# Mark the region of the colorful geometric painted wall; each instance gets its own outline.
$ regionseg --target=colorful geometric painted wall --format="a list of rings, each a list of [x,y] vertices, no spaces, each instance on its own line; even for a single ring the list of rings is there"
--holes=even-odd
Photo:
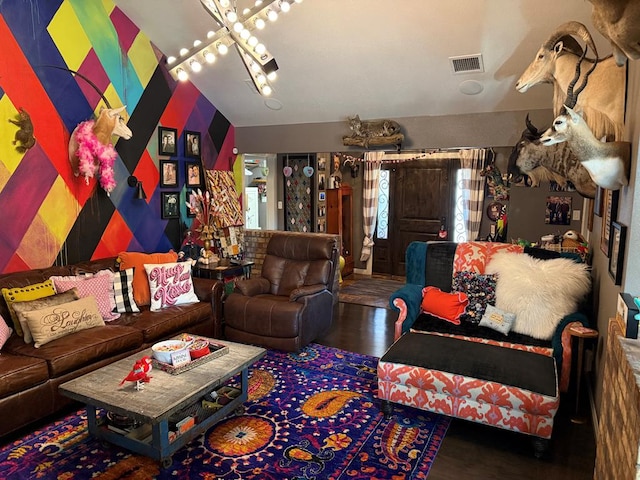
[[[50,266],[62,251],[68,262],[114,255],[123,250],[164,251],[179,246],[182,221],[189,225],[185,207],[183,130],[201,132],[202,160],[206,169],[232,170],[233,166],[234,127],[192,84],[172,81],[163,64],[162,55],[139,29],[109,0],[49,0],[45,1],[0,1],[0,37],[2,44],[0,63],[0,209],[3,219],[0,236],[0,273]],[[117,185],[109,197],[92,178],[87,185],[84,178],[74,176],[69,160],[68,145],[71,132],[80,122],[91,119],[104,104],[100,96],[82,77],[71,74],[68,70],[76,71],[91,80],[112,106],[126,105],[127,123],[134,136],[128,140],[119,139],[115,145],[117,156],[114,168]],[[178,188],[162,189],[159,185],[157,126],[176,128],[178,133],[179,182]],[[36,144],[23,154],[12,143],[17,127],[7,121],[17,117],[20,108],[30,113]],[[181,220],[161,219],[160,193],[168,190],[181,190]],[[131,174],[143,182],[146,200],[135,199],[135,190],[126,183]]]

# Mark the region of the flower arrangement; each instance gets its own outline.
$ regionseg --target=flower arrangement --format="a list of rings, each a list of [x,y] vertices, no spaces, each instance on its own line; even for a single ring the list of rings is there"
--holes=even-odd
[[[203,193],[200,189],[196,189],[190,196],[188,207],[191,213],[196,215],[196,217],[200,225],[197,230],[200,234],[200,238],[206,242],[211,242],[213,239],[216,226],[216,221],[218,217],[219,209],[212,201],[209,191]]]

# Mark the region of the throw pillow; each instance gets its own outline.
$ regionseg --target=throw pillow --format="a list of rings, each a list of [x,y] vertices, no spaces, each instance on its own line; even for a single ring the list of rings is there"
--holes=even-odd
[[[2,293],[8,307],[9,312],[13,322],[16,333],[21,336],[23,335],[20,322],[13,308],[13,304],[17,302],[33,300],[44,297],[53,295],[56,293],[52,280],[47,280],[47,281],[22,287],[12,288],[2,288]]]
[[[151,299],[150,311],[156,311],[165,307],[176,305],[194,303],[198,302],[199,300],[194,291],[191,273],[191,264],[186,262],[175,262],[177,263],[155,264],[145,264],[144,268],[148,277]]]
[[[461,292],[447,293],[442,291],[436,287],[430,286],[423,289],[423,299],[421,305],[422,311],[436,317],[454,324],[459,325],[461,316],[464,312],[469,302],[466,294]]]
[[[81,330],[105,325],[103,318],[94,297],[90,296],[71,302],[24,313],[34,340],[34,346],[37,348],[51,341]]]
[[[20,322],[23,333],[23,338],[26,343],[31,343],[33,340],[26,317],[24,313],[29,311],[38,310],[51,306],[64,304],[79,299],[80,297],[76,288],[72,288],[71,290],[58,294],[31,301],[21,302],[14,303],[14,308]]]
[[[176,252],[172,250],[166,253],[158,253],[148,254],[137,252],[122,252],[118,255],[121,271],[134,267],[133,292],[133,296],[138,307],[146,305],[150,305],[150,292],[148,280],[146,272],[144,268],[144,264],[159,264],[172,262],[176,262],[178,257]]]
[[[487,266],[486,273],[497,274],[496,299],[495,307],[516,314],[516,319],[511,331],[547,341],[553,336],[555,329],[564,316],[576,311],[578,304],[590,291],[591,281],[587,265],[564,258],[544,260],[536,259],[526,254],[506,253],[497,253]]]
[[[113,272],[113,284],[116,306],[115,311],[121,313],[139,312],[140,311],[133,296],[133,287],[134,269],[130,268],[122,271]]]
[[[516,315],[499,309],[491,305],[488,305],[483,316],[480,321],[479,325],[490,328],[506,335],[508,334],[512,327],[512,326],[516,319]]]
[[[50,277],[58,293],[64,292],[76,287],[80,298],[94,296],[102,316],[105,321],[111,321],[120,317],[120,313],[114,313],[115,303],[113,288],[113,274],[108,270],[104,270],[92,276],[54,276]]]
[[[13,331],[6,323],[3,317],[0,314],[0,351],[4,345],[11,335]]]
[[[495,304],[496,275],[484,275],[469,271],[455,272],[452,284],[452,291],[462,292],[466,294],[469,300],[469,304],[461,318],[462,321],[466,321],[478,325],[488,304]]]

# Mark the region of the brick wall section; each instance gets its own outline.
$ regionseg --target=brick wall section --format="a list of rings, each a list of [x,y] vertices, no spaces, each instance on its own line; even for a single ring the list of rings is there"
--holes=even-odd
[[[258,277],[260,276],[265,256],[267,245],[272,235],[276,233],[282,233],[281,231],[267,230],[255,230],[247,229],[244,233],[245,248],[244,251],[246,260],[255,262],[250,275]],[[334,279],[334,286],[333,290],[334,294],[334,303],[336,303],[338,299],[339,288],[338,275],[338,268],[336,268],[336,275]]]

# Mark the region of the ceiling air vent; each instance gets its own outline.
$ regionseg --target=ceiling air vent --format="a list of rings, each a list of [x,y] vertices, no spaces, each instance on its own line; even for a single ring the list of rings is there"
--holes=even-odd
[[[482,54],[476,54],[472,55],[469,55],[450,57],[449,58],[453,74],[478,73],[484,72],[483,60],[482,59]]]

